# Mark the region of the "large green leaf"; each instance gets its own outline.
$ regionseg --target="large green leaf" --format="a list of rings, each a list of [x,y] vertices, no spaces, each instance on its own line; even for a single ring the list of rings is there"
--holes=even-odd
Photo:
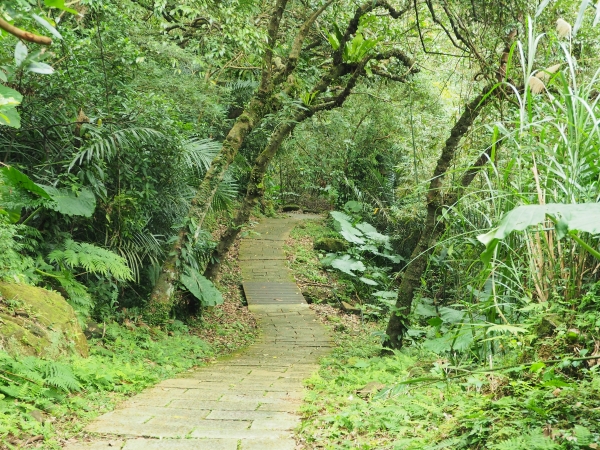
[[[13,107],[14,108],[0,108],[0,125],[4,125],[9,126],[13,128],[20,128],[21,125],[20,120],[20,116],[17,110]]]
[[[8,185],[22,189],[46,199],[51,199],[50,195],[43,189],[32,181],[28,176],[11,166],[2,166],[0,170]]]
[[[57,8],[68,12],[74,14],[78,14],[76,10],[70,8],[65,5],[65,0],[44,0],[45,6]]]
[[[18,106],[22,101],[22,95],[17,91],[3,85],[0,85],[0,106]]]
[[[488,247],[482,255],[483,262],[489,262],[496,246],[499,241],[504,239],[511,233],[515,231],[522,231],[531,226],[543,224],[548,216],[555,224],[558,238],[569,235],[582,244],[574,234],[579,231],[594,234],[600,234],[600,203],[568,204],[559,204],[551,203],[544,205],[525,205],[517,207],[504,216],[497,227],[485,234],[478,236],[478,240]],[[593,249],[585,248],[593,253]]]
[[[49,186],[42,186],[42,187],[54,202],[47,205],[52,209],[63,214],[91,217],[96,207],[96,199],[93,193],[89,189],[84,188],[78,193],[63,189],[59,189]]]
[[[18,68],[27,58],[28,54],[28,49],[26,45],[21,41],[18,41],[15,47],[14,54],[14,58],[15,64]]]
[[[20,128],[20,117],[15,107],[21,104],[22,95],[17,91],[2,85],[0,85],[0,125],[4,125],[16,128]]]
[[[347,274],[353,276],[357,275],[352,271],[364,272],[366,268],[364,264],[360,261],[354,259],[349,256],[351,255],[344,255],[339,258],[334,259],[331,263],[331,266]]]
[[[388,244],[389,240],[389,236],[384,235],[378,232],[375,227],[370,224],[366,222],[363,222],[356,225],[356,228],[363,232],[366,237],[381,244]]]
[[[364,244],[363,233],[351,224],[351,218],[345,214],[338,211],[333,211],[329,214],[334,218],[334,227],[348,242],[356,244]]]
[[[223,303],[223,297],[219,290],[215,287],[213,283],[198,272],[192,268],[187,268],[186,272],[181,275],[180,278],[181,283],[185,286],[187,290],[191,293],[200,301],[201,305],[205,307],[210,306],[215,306]]]

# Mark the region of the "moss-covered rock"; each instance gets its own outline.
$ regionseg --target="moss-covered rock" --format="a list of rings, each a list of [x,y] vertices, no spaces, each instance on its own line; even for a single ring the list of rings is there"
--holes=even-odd
[[[298,211],[302,208],[298,205],[294,204],[287,204],[282,207],[282,211],[285,212],[289,212]]]
[[[87,341],[79,325],[75,312],[60,294],[42,288],[20,284],[0,282],[0,348],[12,354],[23,354],[41,356],[54,356],[59,353],[77,353],[83,356],[88,356],[88,346]]]
[[[329,253],[340,252],[347,250],[348,246],[347,242],[343,240],[334,238],[321,238],[316,240],[314,244],[314,249],[320,251]]]

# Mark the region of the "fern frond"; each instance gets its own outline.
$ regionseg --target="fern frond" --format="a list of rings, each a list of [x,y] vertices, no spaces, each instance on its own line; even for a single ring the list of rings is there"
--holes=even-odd
[[[68,239],[64,244],[64,250],[56,249],[48,255],[48,260],[52,262],[72,268],[77,267],[83,267],[87,272],[99,274],[106,276],[111,276],[119,280],[133,280],[133,275],[125,259],[111,251],[96,246],[88,243],[78,243]]]
[[[496,450],[548,450],[557,449],[558,445],[548,437],[544,436],[543,431],[539,429],[535,429],[525,434],[514,438],[512,438],[504,441],[489,448]]]
[[[49,360],[39,360],[37,365],[39,370],[43,375],[45,384],[67,392],[79,391],[82,387],[69,366],[63,363]]]

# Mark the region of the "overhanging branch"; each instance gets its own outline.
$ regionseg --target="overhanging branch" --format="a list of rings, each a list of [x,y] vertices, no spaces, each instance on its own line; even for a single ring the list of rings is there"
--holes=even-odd
[[[21,39],[26,41],[43,45],[52,45],[52,39],[29,32],[16,27],[12,25],[4,20],[0,18],[0,28],[13,35]]]

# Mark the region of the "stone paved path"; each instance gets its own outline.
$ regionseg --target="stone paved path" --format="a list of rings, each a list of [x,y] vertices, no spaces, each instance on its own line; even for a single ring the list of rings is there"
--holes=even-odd
[[[317,321],[294,282],[290,271],[286,268],[283,245],[293,227],[304,216],[291,214],[288,218],[266,219],[255,227],[252,235],[242,241],[240,249],[240,262],[249,309],[257,315],[262,332],[258,342],[245,351],[179,378],[164,381],[127,401],[114,411],[100,416],[85,429],[103,435],[97,441],[66,446],[68,450],[98,449],[149,450],[157,449],[174,450],[293,450],[296,446],[292,430],[301,422],[296,413],[303,396],[303,380],[316,370],[318,358],[327,353],[331,344],[325,329]]]

